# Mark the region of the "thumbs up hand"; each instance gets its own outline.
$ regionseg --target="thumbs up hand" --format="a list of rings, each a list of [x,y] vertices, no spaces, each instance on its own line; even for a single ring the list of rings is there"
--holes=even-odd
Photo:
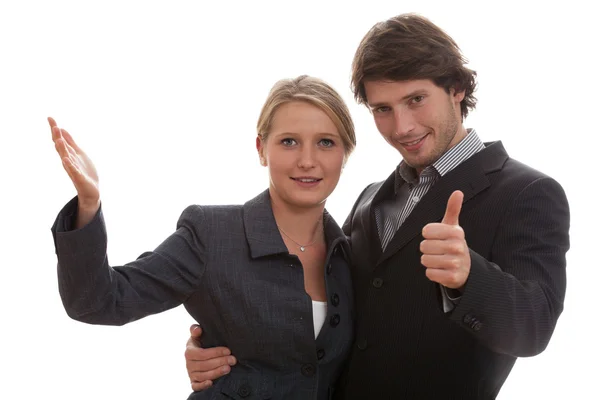
[[[425,240],[421,241],[420,249],[422,253],[421,260],[422,265],[426,267],[426,275],[430,280],[438,283],[448,288],[461,290],[466,282],[470,272],[471,260],[468,246],[465,239],[464,232],[458,222],[464,196],[461,191],[454,191],[448,201],[446,211],[441,223],[430,223],[423,228],[422,233]]]

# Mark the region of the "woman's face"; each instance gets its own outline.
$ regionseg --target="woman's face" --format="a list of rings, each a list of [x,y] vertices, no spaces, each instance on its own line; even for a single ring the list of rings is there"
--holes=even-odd
[[[323,110],[307,102],[295,101],[284,104],[277,109],[274,116],[271,129],[265,141],[257,139],[257,147],[262,163],[269,169],[270,183],[270,191],[273,201],[281,201],[289,206],[302,208],[322,206],[339,181],[345,158],[345,150],[338,130],[333,122]]]

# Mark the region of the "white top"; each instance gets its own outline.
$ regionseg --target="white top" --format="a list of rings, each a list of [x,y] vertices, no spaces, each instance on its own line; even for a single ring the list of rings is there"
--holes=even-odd
[[[320,301],[316,301],[312,300],[313,316],[313,322],[315,335],[315,339],[316,339],[325,321],[327,313],[327,302]]]

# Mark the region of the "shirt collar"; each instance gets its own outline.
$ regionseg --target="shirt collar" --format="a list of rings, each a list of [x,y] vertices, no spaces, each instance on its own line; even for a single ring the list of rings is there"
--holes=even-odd
[[[397,193],[400,187],[405,183],[413,186],[419,183],[420,178],[430,178],[436,179],[443,176],[476,153],[485,148],[485,146],[478,136],[475,130],[469,128],[465,137],[457,144],[448,150],[434,163],[423,170],[420,177],[415,169],[407,164],[404,160],[400,163],[396,169],[395,180],[395,192]]]

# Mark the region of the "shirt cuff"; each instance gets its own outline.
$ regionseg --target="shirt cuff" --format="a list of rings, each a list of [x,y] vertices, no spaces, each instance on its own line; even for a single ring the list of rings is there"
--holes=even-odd
[[[439,285],[442,297],[443,309],[444,313],[451,312],[456,306],[461,299],[462,295],[458,294],[449,294],[450,290],[441,284]],[[457,291],[452,291],[455,292]]]

